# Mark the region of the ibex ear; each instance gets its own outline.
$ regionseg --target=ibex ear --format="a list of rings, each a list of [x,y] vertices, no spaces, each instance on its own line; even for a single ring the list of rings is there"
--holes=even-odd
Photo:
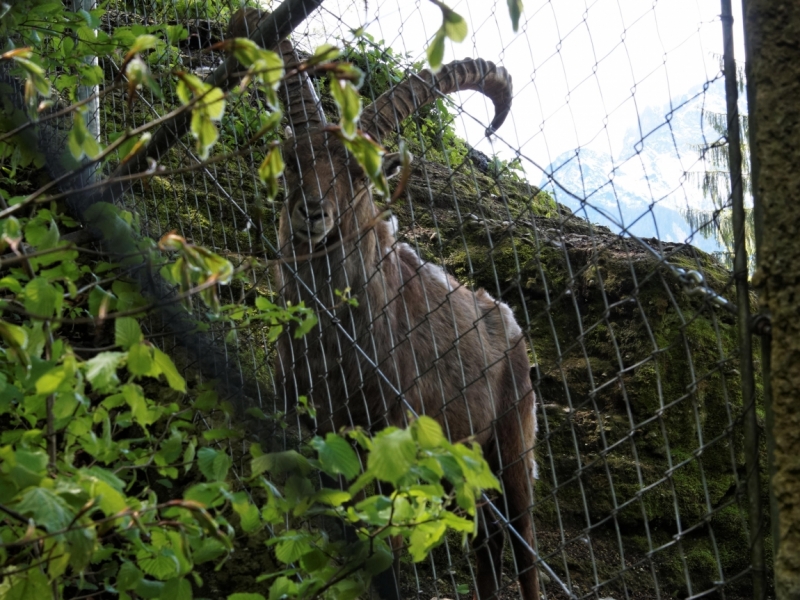
[[[389,153],[384,155],[383,166],[382,168],[387,179],[390,179],[398,175],[402,171],[403,165],[403,157],[401,153]],[[409,164],[413,158],[410,153],[405,153]]]

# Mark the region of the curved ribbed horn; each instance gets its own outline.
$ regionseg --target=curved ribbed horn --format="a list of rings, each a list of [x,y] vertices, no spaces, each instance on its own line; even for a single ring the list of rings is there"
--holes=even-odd
[[[296,135],[298,130],[312,127],[323,126],[327,124],[321,105],[310,79],[306,73],[300,73],[294,76],[285,78],[279,89],[279,95],[284,105],[290,125]],[[229,37],[248,37],[257,43],[261,42],[258,33],[258,24],[271,13],[248,7],[236,11],[230,20],[228,31]],[[287,67],[298,64],[300,59],[291,42],[284,39],[279,46],[278,51]]]
[[[370,105],[363,110],[361,121],[363,130],[379,139],[395,129],[401,121],[423,106],[434,101],[437,96],[463,90],[478,90],[491,99],[495,107],[495,116],[485,133],[488,137],[501,126],[510,111],[513,90],[511,77],[507,70],[483,59],[465,59],[444,65],[435,76],[430,70],[426,69],[408,79],[380,96]]]

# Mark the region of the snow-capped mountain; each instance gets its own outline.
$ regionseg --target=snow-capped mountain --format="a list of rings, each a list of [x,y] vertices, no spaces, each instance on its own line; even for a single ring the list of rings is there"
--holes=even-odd
[[[720,250],[715,240],[704,238],[693,231],[681,213],[687,209],[711,210],[710,201],[703,196],[693,173],[702,173],[705,168],[698,147],[718,141],[719,135],[708,123],[703,114],[725,112],[724,83],[720,80],[704,88],[696,89],[661,107],[649,107],[639,112],[639,119],[625,134],[621,150],[615,157],[606,151],[585,147],[561,154],[546,170],[550,177],[542,179],[540,187],[553,193],[557,200],[593,222],[607,226],[617,233],[631,233],[640,237],[654,237],[673,242],[688,242],[707,251]],[[746,110],[744,103],[739,110]]]

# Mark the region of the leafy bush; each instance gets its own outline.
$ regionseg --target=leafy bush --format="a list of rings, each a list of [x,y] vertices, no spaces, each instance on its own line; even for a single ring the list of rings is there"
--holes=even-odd
[[[372,436],[358,429],[314,438],[296,450],[268,454],[249,438],[211,382],[201,384],[158,346],[158,337],[143,325],[154,306],[139,290],[133,273],[143,269],[157,271],[178,290],[173,299],[232,330],[258,323],[272,342],[290,322],[301,337],[317,323],[314,313],[302,305],[282,308],[255,292],[249,305],[221,305],[218,288],[236,282],[247,285],[246,273],[257,265],[251,260],[236,268],[226,259],[171,232],[156,243],[139,235],[136,216],[109,204],[96,204],[90,210],[107,239],[128,240],[125,255],[79,246],[64,235],[78,230],[78,223],[66,213],[54,181],[32,190],[45,161],[29,135],[55,107],[71,119],[62,149],[73,165],[127,160],[147,143],[153,123],[117,134],[106,147],[89,133],[77,99],[77,87],[99,84],[106,75],[86,58],[115,52],[131,106],[143,87],[164,98],[165,81],[174,80],[182,110],[191,111],[191,128],[199,155],[220,162],[226,155],[210,156],[223,130],[223,150],[246,131],[225,116],[231,95],[179,69],[177,44],[187,33],[181,26],[128,26],[99,31],[103,9],[69,14],[58,1],[30,0],[7,7],[0,21],[0,33],[9,41],[2,59],[16,79],[5,78],[20,101],[5,104],[0,134],[0,357],[0,599],[105,595],[127,598],[190,599],[204,587],[205,564],[221,570],[241,539],[265,540],[263,569],[252,593],[232,594],[231,599],[338,597],[353,598],[365,591],[371,576],[391,565],[388,536],[402,535],[413,560],[420,560],[452,530],[466,536],[476,532],[476,503],[484,489],[499,489],[477,445],[449,444],[435,420],[421,416],[406,429],[389,428]],[[226,45],[243,64],[271,111],[248,116],[268,143],[259,172],[270,199],[277,195],[283,163],[275,143],[281,116],[274,91],[283,74],[279,58],[243,39]],[[354,132],[359,95],[348,79],[353,69],[343,66],[333,70],[332,93],[343,114],[339,132],[360,162],[379,166],[383,149]],[[319,525],[321,515],[354,527],[354,540],[332,540]],[[311,476],[319,471],[342,482],[337,488],[314,486]],[[378,189],[389,191],[379,169],[370,173]],[[433,108],[441,118],[450,118],[444,103]],[[313,407],[300,400],[300,409],[313,415]],[[381,493],[379,483],[391,484],[393,492]],[[435,134],[420,126],[420,135]]]

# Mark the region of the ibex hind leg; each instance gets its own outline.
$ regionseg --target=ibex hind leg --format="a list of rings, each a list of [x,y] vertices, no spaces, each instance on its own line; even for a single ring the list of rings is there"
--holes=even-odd
[[[496,594],[502,583],[502,558],[505,536],[502,528],[498,526],[496,517],[490,508],[484,507],[478,514],[479,521],[477,534],[473,544],[476,560],[476,589],[472,600],[488,600],[496,598]]]
[[[396,536],[390,539],[394,555],[393,565],[388,569],[380,573],[373,576],[370,597],[380,600],[401,600],[401,593],[400,588],[401,580],[399,555],[402,544],[402,536]]]
[[[393,561],[391,567],[380,573],[373,576],[372,580],[370,597],[380,600],[401,600],[401,593],[400,586],[402,581],[400,570],[400,556],[403,544],[403,539],[401,535],[395,535],[388,539],[393,555]],[[390,498],[393,491],[393,486],[384,482],[378,482],[378,489],[379,493]]]
[[[515,567],[515,573],[512,573],[512,577],[518,577],[523,600],[538,600],[540,596],[539,592],[538,573],[533,552],[534,546],[533,526],[529,496],[527,489],[526,473],[516,475],[513,482],[504,477],[509,513],[509,521],[514,530],[508,533],[512,543]],[[521,482],[524,484],[514,489],[514,486]],[[518,461],[523,464],[528,461]]]
[[[532,515],[533,461],[532,450],[534,441],[533,434],[535,427],[533,420],[533,393],[532,391],[517,405],[518,412],[512,409],[501,422],[501,430],[507,432],[519,431],[519,435],[507,435],[500,447],[503,464],[502,477],[504,496],[499,502],[499,506],[507,507],[507,517],[513,530],[506,533],[511,540],[514,556],[515,572],[510,575],[519,580],[523,600],[536,600],[540,598],[538,579],[534,550],[533,520]],[[506,421],[505,427],[502,421]]]

